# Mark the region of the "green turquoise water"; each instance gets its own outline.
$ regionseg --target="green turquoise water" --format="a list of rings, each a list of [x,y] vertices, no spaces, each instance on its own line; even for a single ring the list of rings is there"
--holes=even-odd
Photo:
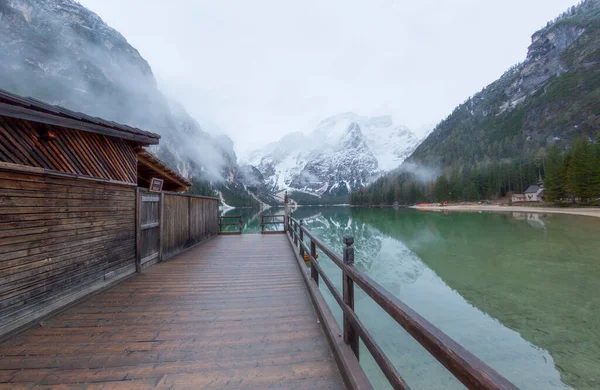
[[[355,237],[356,266],[481,359],[523,389],[549,389],[562,388],[595,389],[600,387],[600,219],[580,216],[514,213],[445,213],[410,210],[368,209],[341,207],[306,208],[296,210],[292,213],[341,255],[343,236],[349,234]],[[355,310],[406,381],[415,389],[451,389],[464,387],[364,294],[358,290]],[[370,357],[366,348],[361,346],[361,363],[377,389],[387,387],[385,379]],[[246,233],[260,233],[260,212],[232,210],[229,214],[244,214]],[[324,256],[320,256],[320,263],[339,289],[341,285],[341,271]],[[341,312],[325,286],[320,287],[339,322]]]

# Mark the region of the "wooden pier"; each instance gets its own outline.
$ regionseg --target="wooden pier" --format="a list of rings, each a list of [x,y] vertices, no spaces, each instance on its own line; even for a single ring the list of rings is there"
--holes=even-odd
[[[31,387],[35,385],[86,388],[188,388],[266,388],[329,389],[344,388],[343,381],[299,269],[292,249],[285,235],[265,235],[219,236],[178,255],[167,262],[158,264],[87,300],[0,345],[0,384],[0,388]]]
[[[368,353],[394,389],[410,388],[353,309],[355,285],[468,388],[516,390],[515,386],[354,266],[353,237],[345,237],[336,249],[327,247],[315,234],[289,215],[262,215],[261,234],[244,235],[241,216],[219,216],[217,198],[170,192],[183,191],[192,184],[143,148],[160,142],[158,135],[0,91],[0,388],[158,388],[328,388],[372,389],[358,358]],[[342,288],[340,292],[319,263],[330,260],[341,270]],[[343,315],[338,324],[318,286],[328,289]]]

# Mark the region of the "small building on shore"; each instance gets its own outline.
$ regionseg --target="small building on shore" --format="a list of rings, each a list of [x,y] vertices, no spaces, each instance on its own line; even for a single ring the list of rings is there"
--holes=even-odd
[[[524,194],[515,194],[511,197],[512,203],[527,202],[538,202],[543,200],[544,191],[545,189],[542,183],[536,185],[532,185],[528,187]]]

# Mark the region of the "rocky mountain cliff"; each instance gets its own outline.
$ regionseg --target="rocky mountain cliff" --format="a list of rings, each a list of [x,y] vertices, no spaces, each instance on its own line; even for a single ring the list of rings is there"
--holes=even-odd
[[[534,152],[555,142],[564,147],[568,146],[575,136],[584,135],[593,138],[600,128],[600,106],[598,102],[600,95],[600,0],[588,0],[573,8],[534,34],[525,61],[515,66],[496,81],[455,109],[452,114],[438,125],[427,139],[416,149],[409,162],[441,167],[469,164],[517,157],[523,153]]]
[[[355,203],[373,203],[398,201],[405,203],[439,200],[475,200],[505,196],[511,192],[522,193],[529,184],[535,184],[540,176],[544,178],[549,147],[554,145],[563,150],[568,149],[576,138],[583,137],[593,141],[600,130],[600,17],[600,0],[585,0],[562,15],[534,34],[525,61],[514,66],[497,80],[459,106],[432,131],[400,168],[353,196]]]
[[[350,192],[371,182],[383,173],[400,165],[410,154],[419,143],[418,139],[407,127],[395,125],[390,117],[365,117],[352,113],[345,113],[323,120],[309,136],[299,133],[286,135],[281,140],[251,154],[249,160],[250,164],[254,165],[262,175],[271,191],[276,192],[285,190],[323,197],[346,197]]]
[[[162,136],[160,145],[152,150],[184,175],[197,181],[209,181],[226,195],[230,203],[257,203],[244,187],[231,140],[224,136],[216,137],[202,130],[197,121],[190,116],[182,105],[166,98],[159,90],[150,66],[135,48],[118,32],[105,24],[99,16],[72,0],[0,0],[0,88],[91,115],[153,131]]]

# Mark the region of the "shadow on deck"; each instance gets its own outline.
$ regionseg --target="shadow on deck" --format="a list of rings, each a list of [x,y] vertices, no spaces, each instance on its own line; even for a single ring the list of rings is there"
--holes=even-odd
[[[285,235],[244,235],[217,237],[102,292],[14,338],[0,345],[0,387],[14,388],[40,385],[85,388],[263,388],[344,388],[343,382],[294,257],[293,251]]]

